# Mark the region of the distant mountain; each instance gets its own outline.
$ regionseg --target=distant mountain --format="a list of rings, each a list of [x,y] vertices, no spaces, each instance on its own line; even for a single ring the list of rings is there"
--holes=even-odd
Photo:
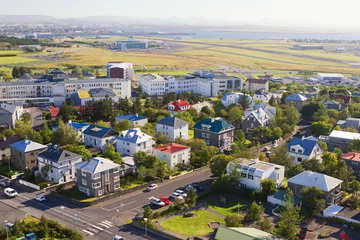
[[[0,22],[3,23],[55,23],[59,21],[59,20],[51,16],[39,15],[6,15],[0,14]]]

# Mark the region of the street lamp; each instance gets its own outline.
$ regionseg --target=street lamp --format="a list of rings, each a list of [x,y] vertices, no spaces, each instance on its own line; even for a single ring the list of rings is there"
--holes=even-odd
[[[6,220],[4,221],[5,223],[6,234],[7,238],[6,239],[8,240],[9,239],[8,232],[8,226],[7,225],[8,221]]]
[[[147,224],[148,218],[144,218],[145,224],[145,236],[147,236]]]
[[[74,219],[75,228],[76,230],[76,225],[77,217],[76,219],[77,214],[74,214]]]

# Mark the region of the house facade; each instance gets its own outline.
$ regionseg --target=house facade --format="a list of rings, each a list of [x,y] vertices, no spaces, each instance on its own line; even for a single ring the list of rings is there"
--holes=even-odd
[[[322,161],[321,157],[323,153],[323,152],[320,147],[315,138],[311,137],[306,138],[304,137],[300,138],[296,137],[293,137],[289,143],[288,145],[287,152],[290,156],[292,156],[294,160],[293,161],[294,164],[301,164],[302,161],[307,160],[313,159],[317,159],[321,162]]]
[[[179,100],[169,102],[168,105],[165,110],[173,113],[174,114],[175,114],[189,110],[191,107],[192,106],[188,102],[184,100],[178,99]]]
[[[105,151],[106,144],[113,144],[113,143],[115,139],[117,135],[118,137],[118,132],[110,128],[103,127],[101,126],[97,126],[93,124],[92,124],[83,132],[84,138],[84,142],[85,146],[102,149],[101,150],[101,151]]]
[[[222,101],[223,105],[226,107],[232,104],[238,104],[240,99],[244,96],[244,95],[243,93],[239,92],[227,92],[224,96],[221,101]],[[247,97],[249,102],[249,106],[252,107],[254,104],[253,100],[249,95],[245,95]]]
[[[3,103],[1,104],[0,105],[0,127],[1,125],[5,128],[14,128],[17,120],[20,120],[20,118],[23,113],[23,108],[22,104],[9,104]]]
[[[75,176],[74,169],[74,165],[82,162],[82,156],[66,150],[61,149],[58,145],[50,145],[47,150],[43,152],[38,155],[38,161],[39,171],[41,174],[41,171],[44,167],[49,166],[49,170],[45,178],[49,181],[55,182],[57,184],[65,183],[66,182],[73,181]]]
[[[261,190],[261,180],[268,179],[274,179],[277,188],[281,187],[284,183],[284,177],[285,167],[283,166],[266,162],[260,161],[257,159],[238,159],[234,161],[229,163],[228,163],[226,168],[227,174],[231,174],[234,170],[240,173],[240,186],[244,188],[255,190]]]
[[[251,91],[262,90],[269,91],[269,81],[265,79],[260,79],[248,78],[246,81],[246,87],[247,91]]]
[[[176,139],[177,138],[181,138],[187,140],[188,138],[188,123],[185,121],[179,118],[177,118],[172,115],[164,118],[160,120],[156,123],[156,133],[160,132],[168,136],[171,141],[175,141]]]
[[[153,149],[153,155],[157,157],[161,160],[166,161],[169,167],[174,167],[178,164],[183,164],[187,165],[190,164],[190,154],[191,148],[187,146],[179,144],[174,143],[170,143]]]
[[[254,129],[254,128],[268,126],[270,123],[270,118],[263,109],[264,108],[258,108],[258,109],[248,112],[246,112],[246,114],[241,124],[242,125],[242,129],[245,134],[249,136],[251,136]]]
[[[301,189],[307,187],[314,186],[320,189],[325,193],[323,197],[326,201],[326,203],[331,204],[335,204],[339,203],[342,197],[341,186],[342,180],[340,180],[324,174],[310,171],[304,171],[293,177],[288,180],[288,187],[293,191],[294,195],[301,197]]]
[[[271,97],[271,95],[267,92],[261,89],[259,90],[254,91],[253,99],[254,101],[256,100],[262,102],[269,102],[269,101]]]
[[[154,142],[151,136],[144,133],[139,129],[141,128],[135,128],[127,130],[121,132],[120,134],[116,139],[116,148],[117,152],[121,153],[122,155],[133,156],[134,153],[141,151],[151,154],[152,152],[152,146]]]
[[[126,120],[130,121],[131,124],[137,127],[140,127],[145,126],[145,125],[148,121],[147,117],[141,116],[140,116],[137,114],[130,114],[128,115],[122,115],[115,117],[115,122],[123,121]]]
[[[348,152],[341,157],[346,163],[353,171],[353,176],[354,174],[359,181],[360,178],[360,153],[352,152]]]
[[[235,127],[223,120],[218,120],[211,118],[206,118],[201,121],[197,122],[193,128],[194,130],[194,138],[203,139],[208,146],[214,146],[218,147],[222,151],[230,148],[234,140],[234,135]]]
[[[328,150],[333,152],[334,148],[338,148],[342,150],[344,153],[347,152],[347,148],[348,148],[352,140],[356,139],[360,139],[360,133],[356,133],[348,132],[343,131],[333,130],[329,136],[321,137],[323,136],[320,137],[322,141],[326,142],[328,146]]]
[[[38,166],[37,158],[40,153],[45,151],[47,148],[47,146],[34,142],[30,140],[22,140],[17,142],[10,145],[11,157],[11,164],[17,168],[23,170],[27,169],[31,170],[35,170]]]
[[[98,197],[112,193],[120,190],[120,165],[117,164],[108,159],[103,158],[99,157],[95,157],[88,161],[80,162],[74,166],[75,174],[75,179],[78,190],[84,193],[88,196],[94,197]]]
[[[3,161],[10,161],[11,155],[10,145],[17,142],[21,141],[22,139],[16,136],[8,137],[5,136],[4,138],[0,139],[0,160]]]
[[[290,95],[285,98],[285,104],[288,105],[293,105],[299,112],[301,108],[307,101],[307,98],[304,96],[298,93],[295,93]]]

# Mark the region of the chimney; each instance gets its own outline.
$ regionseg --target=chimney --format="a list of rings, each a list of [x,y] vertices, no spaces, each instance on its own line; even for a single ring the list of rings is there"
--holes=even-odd
[[[72,120],[68,120],[68,124],[71,125],[72,124]]]
[[[178,99],[178,103],[180,103],[180,101],[182,100]]]
[[[255,163],[259,163],[259,158],[255,158]]]
[[[302,140],[306,139],[305,138],[304,134],[302,137]]]
[[[138,113],[134,114],[137,116],[135,117],[138,117]]]
[[[7,141],[7,139],[5,135],[3,139],[5,141]]]
[[[211,118],[211,122],[214,122],[216,120],[213,118]]]

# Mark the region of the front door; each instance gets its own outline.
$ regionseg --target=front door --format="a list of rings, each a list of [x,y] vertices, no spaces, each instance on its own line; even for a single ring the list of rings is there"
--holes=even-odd
[[[106,193],[108,193],[110,191],[109,184],[106,184]]]

